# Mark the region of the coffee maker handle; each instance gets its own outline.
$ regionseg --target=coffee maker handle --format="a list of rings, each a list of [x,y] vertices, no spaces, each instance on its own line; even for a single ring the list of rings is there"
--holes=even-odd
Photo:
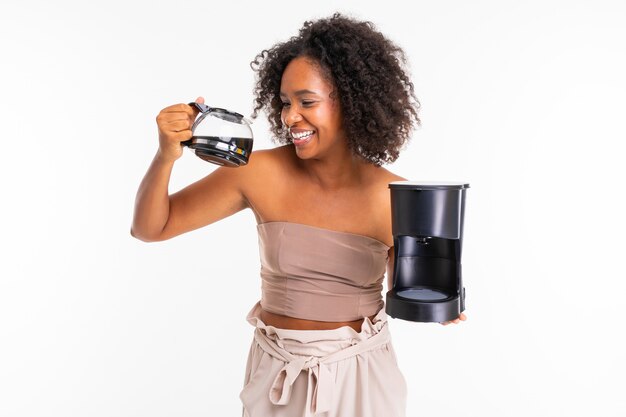
[[[211,111],[212,109],[211,107],[203,103],[191,102],[192,103],[188,103],[188,105],[194,107],[202,113],[206,113]]]

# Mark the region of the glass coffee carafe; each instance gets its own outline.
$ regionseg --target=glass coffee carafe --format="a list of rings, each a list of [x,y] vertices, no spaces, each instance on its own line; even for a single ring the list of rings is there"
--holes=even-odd
[[[250,127],[251,122],[239,113],[220,108],[212,107],[199,103],[194,102],[188,104],[201,112],[191,127],[192,133],[192,138],[181,143],[195,151],[196,155],[204,160],[221,166],[236,167],[247,164],[253,147],[253,134]]]

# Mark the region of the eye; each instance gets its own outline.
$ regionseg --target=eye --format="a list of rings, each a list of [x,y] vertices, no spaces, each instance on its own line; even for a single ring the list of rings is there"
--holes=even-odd
[[[309,106],[315,103],[313,102],[315,101],[304,101],[301,103],[305,106]]]
[[[283,102],[282,105],[282,107],[286,107],[290,105],[289,103]]]

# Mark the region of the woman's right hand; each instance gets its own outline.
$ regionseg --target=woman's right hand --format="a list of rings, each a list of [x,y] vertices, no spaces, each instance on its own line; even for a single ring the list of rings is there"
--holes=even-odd
[[[182,155],[183,147],[180,143],[187,140],[192,137],[191,127],[194,122],[199,111],[194,107],[184,104],[177,104],[165,108],[159,113],[156,119],[158,127],[159,139],[159,156],[166,161],[175,161]],[[197,103],[204,103],[204,99],[201,97],[196,98]]]

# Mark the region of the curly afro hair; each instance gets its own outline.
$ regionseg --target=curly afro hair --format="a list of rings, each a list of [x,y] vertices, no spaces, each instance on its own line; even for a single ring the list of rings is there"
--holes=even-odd
[[[257,74],[253,118],[257,117],[259,110],[266,109],[272,132],[279,143],[290,143],[291,139],[281,119],[282,102],[279,96],[282,74],[289,63],[296,57],[307,57],[318,65],[322,73],[334,87],[333,96],[338,96],[343,115],[343,124],[350,149],[356,154],[377,166],[395,161],[402,147],[408,140],[412,129],[420,124],[418,113],[420,105],[415,95],[413,85],[405,72],[406,58],[403,50],[376,30],[372,22],[361,22],[336,13],[332,17],[305,22],[298,35],[259,53],[249,65]]]

